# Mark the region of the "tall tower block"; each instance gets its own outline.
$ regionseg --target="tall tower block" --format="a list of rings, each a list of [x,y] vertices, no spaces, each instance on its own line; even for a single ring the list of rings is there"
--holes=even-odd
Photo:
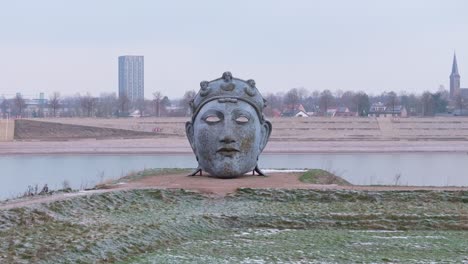
[[[118,58],[119,92],[119,97],[126,96],[129,100],[133,102],[144,99],[144,56],[121,56]]]

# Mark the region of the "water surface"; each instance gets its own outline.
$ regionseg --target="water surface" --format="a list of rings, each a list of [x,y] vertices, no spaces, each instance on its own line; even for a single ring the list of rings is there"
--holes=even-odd
[[[361,185],[396,185],[431,186],[468,186],[468,155],[463,153],[432,153],[370,154],[295,154],[291,155],[269,154],[262,155],[259,162],[261,168],[291,169],[318,168],[330,171],[354,184]],[[121,177],[133,171],[138,171],[147,168],[194,168],[196,164],[195,157],[191,154],[177,155],[28,155],[0,156],[0,199],[16,196],[26,191],[29,184],[33,186],[38,185],[40,189],[46,182],[51,189],[59,189],[68,184],[74,189],[91,187],[103,180]]]

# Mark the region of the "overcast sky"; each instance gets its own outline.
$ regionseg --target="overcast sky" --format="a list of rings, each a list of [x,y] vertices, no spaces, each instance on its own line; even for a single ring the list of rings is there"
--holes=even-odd
[[[276,1],[270,0],[206,1],[83,0],[75,1],[51,0],[17,0],[3,2],[0,8],[0,94],[9,97],[19,91],[29,98],[45,91],[47,98],[54,90],[66,95],[89,92],[96,96],[103,92],[118,92],[118,55],[143,55],[145,59],[145,97],[151,98],[154,91],[160,91],[171,98],[180,97],[187,90],[198,90],[200,81],[218,78],[226,69],[241,79],[254,78],[261,93],[285,91],[291,88],[303,87],[309,90],[362,90],[374,94],[392,90],[421,93],[426,90],[436,91],[440,85],[448,86],[453,54],[456,49],[462,87],[468,87],[468,1],[402,0],[377,1],[373,0]]]

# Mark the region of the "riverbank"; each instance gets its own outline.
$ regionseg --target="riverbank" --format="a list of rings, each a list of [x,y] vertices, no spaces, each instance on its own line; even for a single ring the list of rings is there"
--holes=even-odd
[[[90,139],[63,141],[26,141],[0,142],[0,155],[37,154],[187,154],[192,153],[188,140],[184,137],[176,138],[148,138],[126,139],[110,139],[102,140]],[[405,140],[397,141],[393,140],[383,141],[338,141],[334,140],[320,141],[304,141],[293,140],[289,141],[269,141],[263,153],[279,154],[296,153],[389,153],[412,152],[445,152],[468,153],[468,141],[409,141]]]
[[[229,262],[242,263],[261,262],[370,262],[374,263],[393,262],[411,263],[434,262],[462,262],[468,260],[468,242],[466,238],[468,227],[468,191],[377,191],[347,190],[262,189],[240,188],[236,192],[224,197],[206,195],[185,190],[161,190],[153,189],[113,190],[12,209],[0,209],[0,262],[13,263],[49,262],[56,263],[98,262],[149,263],[212,263]]]

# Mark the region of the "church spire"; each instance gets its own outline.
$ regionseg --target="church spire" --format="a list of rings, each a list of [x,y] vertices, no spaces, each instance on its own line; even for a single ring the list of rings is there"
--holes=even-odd
[[[452,70],[451,74],[454,75],[459,75],[458,71],[458,67],[456,58],[456,54],[454,53],[453,61]]]
[[[458,67],[456,58],[456,54],[454,53],[452,68],[452,71],[450,75],[450,96],[453,100],[460,92],[460,76],[458,71]]]

